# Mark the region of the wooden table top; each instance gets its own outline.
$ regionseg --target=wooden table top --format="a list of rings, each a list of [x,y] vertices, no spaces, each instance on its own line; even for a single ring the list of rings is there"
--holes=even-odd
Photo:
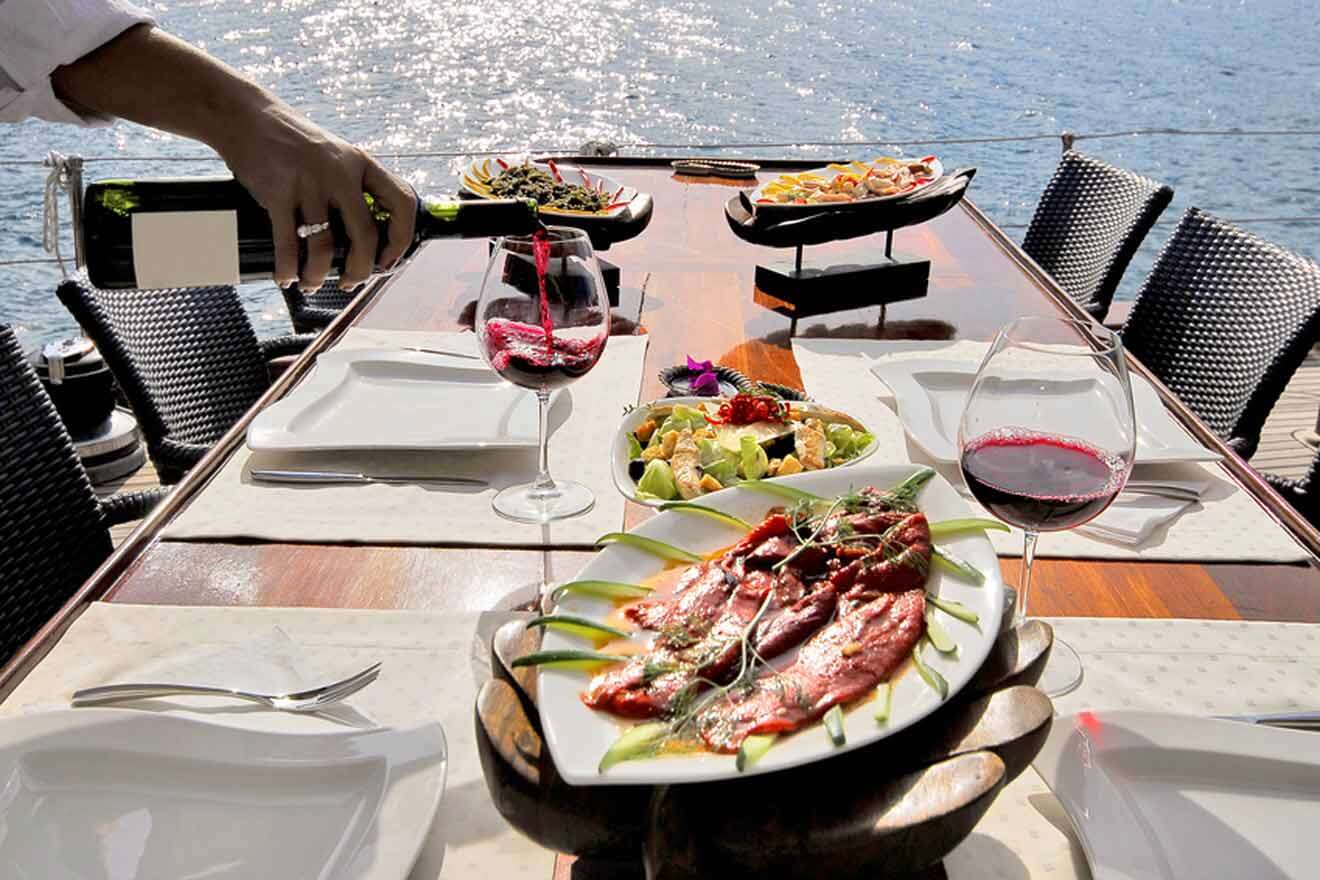
[[[1,696],[88,601],[98,599],[142,603],[293,606],[440,610],[489,608],[515,594],[529,596],[544,582],[569,579],[590,556],[586,552],[467,548],[161,541],[155,537],[162,525],[188,501],[242,441],[245,421],[233,430],[101,569],[70,605],[0,676]],[[641,400],[663,396],[657,372],[691,354],[733,367],[754,378],[801,386],[789,339],[789,321],[754,302],[753,266],[788,256],[742,242],[728,229],[721,206],[736,190],[736,182],[672,176],[667,167],[613,166],[608,173],[655,196],[654,220],[646,233],[605,253],[624,272],[614,331],[650,333]],[[798,336],[988,340],[1003,322],[1026,314],[1083,314],[973,205],[965,203],[930,223],[896,232],[894,250],[931,259],[929,295],[889,306],[882,320],[878,307],[799,321]],[[1313,565],[1114,562],[1046,558],[1037,562],[1031,601],[1032,614],[1320,621],[1320,572]],[[436,241],[425,246],[405,270],[358,298],[257,406],[287,391],[321,350],[352,323],[375,329],[456,329],[469,322],[488,254],[485,241]],[[1316,552],[1320,537],[1220,443],[1227,471]],[[811,256],[873,256],[884,244],[881,236],[809,248]],[[1174,402],[1170,409],[1205,440],[1209,434]],[[1002,564],[1007,581],[1015,583],[1019,562],[1008,558]],[[646,517],[646,508],[631,506],[629,524]]]

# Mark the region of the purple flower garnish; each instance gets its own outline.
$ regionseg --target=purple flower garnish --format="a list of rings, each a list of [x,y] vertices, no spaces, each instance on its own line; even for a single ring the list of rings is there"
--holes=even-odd
[[[717,396],[720,392],[720,386],[711,361],[697,361],[688,354],[687,359],[687,367],[690,372],[697,374],[689,383],[690,391],[696,396]]]

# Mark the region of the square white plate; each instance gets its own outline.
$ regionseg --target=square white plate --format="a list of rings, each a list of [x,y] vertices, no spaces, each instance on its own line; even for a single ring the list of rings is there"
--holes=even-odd
[[[1254,880],[1300,880],[1317,877],[1320,860],[1320,735],[1232,721],[1143,712],[1085,712],[1057,719],[1046,743],[1033,765],[1063,805],[1079,836],[1095,880],[1184,880],[1188,878],[1250,878]]]
[[[623,762],[602,774],[597,769],[602,756],[624,728],[612,715],[590,709],[579,698],[590,676],[576,671],[541,669],[538,680],[540,716],[547,741],[560,775],[571,785],[661,784],[709,781],[775,771],[828,758],[887,737],[920,720],[942,705],[939,696],[909,666],[893,682],[891,714],[882,726],[864,709],[845,712],[846,746],[835,747],[820,723],[778,741],[755,765],[740,773],[733,755],[695,752]],[[924,652],[923,660],[944,675],[952,699],[980,667],[997,637],[1004,593],[998,561],[990,541],[982,533],[971,533],[939,543],[987,575],[981,586],[947,575],[939,566],[932,567],[926,590],[966,605],[980,616],[977,627],[949,618],[943,621],[960,648],[952,655]],[[734,543],[740,536],[739,530],[704,517],[668,510],[630,531],[706,555]],[[776,483],[831,498],[865,486],[892,487],[922,468],[912,465],[862,465],[778,477]],[[613,543],[595,556],[574,580],[604,580],[636,584],[663,571],[665,561],[636,548]],[[701,504],[757,523],[785,499],[734,487],[702,496]],[[922,490],[916,502],[931,522],[970,516],[972,510],[947,481],[936,474]],[[603,621],[615,607],[610,601],[570,594],[557,604],[558,612]],[[583,649],[583,640],[563,632],[546,630],[542,650]],[[787,663],[796,653],[790,651],[772,665]],[[649,635],[639,632],[633,638],[649,642]]]
[[[896,399],[900,418],[912,440],[937,462],[958,463],[957,434],[966,400],[977,370],[967,365],[932,359],[880,359],[872,367],[872,372],[891,389]],[[1197,443],[1168,413],[1153,386],[1143,377],[1132,375],[1131,380],[1138,433],[1136,462],[1140,464],[1197,461],[1219,461],[1221,456]],[[1077,408],[1077,423],[1072,433],[1081,439],[1088,436],[1086,419],[1106,419],[1107,405],[1099,398],[1097,385],[1097,406]]]
[[[439,806],[446,770],[445,740],[438,724],[405,731],[388,729],[320,734],[287,734],[251,731],[162,714],[120,709],[76,709],[13,717],[0,724],[0,870],[4,877],[136,880],[192,877],[219,880],[260,877],[315,878],[322,880],[403,880],[410,871]]]
[[[257,451],[395,450],[466,450],[508,448],[535,448],[538,442],[537,397],[531,392],[508,383],[483,364],[444,356],[388,349],[330,351],[318,357],[314,372],[287,396],[259,413],[248,428],[247,445]]]

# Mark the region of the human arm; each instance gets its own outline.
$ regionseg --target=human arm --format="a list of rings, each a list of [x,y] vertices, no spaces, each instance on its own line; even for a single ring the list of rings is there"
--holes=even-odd
[[[276,246],[276,279],[283,285],[299,278],[297,224],[324,222],[331,207],[339,211],[352,242],[341,283],[351,287],[366,279],[376,265],[377,232],[361,194],[369,191],[391,214],[387,244],[381,253],[381,266],[393,265],[411,243],[415,214],[413,191],[363,152],[324,131],[264,89],[218,61],[150,25],[149,17],[131,5],[113,0],[0,0],[0,22],[5,25],[0,45],[0,96],[3,119],[17,119],[34,115],[66,122],[91,122],[103,117],[119,117],[203,141],[216,150],[241,182],[271,214]],[[329,270],[333,247],[328,234],[310,237],[300,281],[310,290],[318,286]]]

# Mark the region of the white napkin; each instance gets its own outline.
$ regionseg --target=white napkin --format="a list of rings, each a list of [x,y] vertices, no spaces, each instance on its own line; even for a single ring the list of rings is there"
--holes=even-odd
[[[1134,546],[1144,544],[1159,529],[1168,525],[1187,510],[1201,506],[1200,501],[1183,500],[1132,491],[1121,494],[1100,516],[1075,530],[1091,537],[1113,543]],[[1194,491],[1199,497],[1210,488],[1210,481],[1160,481],[1165,483]]]
[[[198,645],[167,653],[134,668],[126,669],[101,684],[134,683],[179,684],[236,689],[260,693],[291,693],[336,681],[356,673],[361,668],[309,669],[297,645],[281,627],[272,626],[247,641],[218,648],[213,645]],[[375,721],[352,707],[352,697],[318,712],[300,715],[268,709],[252,702],[220,697],[178,695],[112,704],[121,707],[208,715],[208,720],[222,722],[244,719],[243,726],[286,728],[305,727],[298,719],[313,718],[334,722],[353,727],[367,728],[377,726]]]

